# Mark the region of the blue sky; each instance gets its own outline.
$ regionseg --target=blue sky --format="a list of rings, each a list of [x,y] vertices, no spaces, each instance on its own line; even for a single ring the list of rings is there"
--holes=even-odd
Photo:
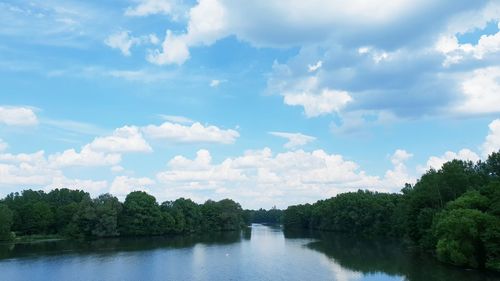
[[[122,199],[131,190],[146,190],[162,201],[186,196],[198,202],[210,199],[232,198],[247,208],[271,207],[310,202],[359,188],[397,193],[406,182],[413,183],[429,167],[439,168],[443,162],[456,158],[477,161],[500,149],[500,3],[496,1],[409,1],[321,1],[159,0],[95,1],[47,0],[42,3],[27,1],[0,1],[0,196],[27,188],[48,190],[60,187],[82,188],[94,195],[110,192]]]

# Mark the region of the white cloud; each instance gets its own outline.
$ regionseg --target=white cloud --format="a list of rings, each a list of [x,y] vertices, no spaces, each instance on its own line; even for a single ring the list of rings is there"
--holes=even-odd
[[[180,193],[201,195],[196,191],[205,190],[211,190],[210,195],[200,199],[205,200],[210,196],[214,199],[230,197],[241,202],[246,206],[253,207],[278,205],[282,206],[313,201],[340,193],[365,188],[369,189],[389,191],[399,191],[408,180],[414,180],[407,173],[404,162],[412,155],[402,150],[397,150],[392,159],[395,167],[382,178],[367,175],[355,162],[345,160],[341,155],[329,154],[322,150],[308,152],[301,150],[291,151],[274,155],[269,148],[245,152],[242,156],[224,159],[219,163],[213,163],[210,153],[206,150],[199,150],[195,159],[190,159],[183,156],[176,156],[169,161],[167,170],[157,174],[158,182],[170,190],[175,190]]]
[[[284,147],[290,149],[296,148],[307,144],[313,141],[317,138],[299,133],[276,132],[268,132],[272,135],[288,139],[288,142],[284,144]]]
[[[319,84],[319,80],[317,77],[313,76],[297,82],[294,84],[284,86],[280,94],[284,96],[284,103],[288,105],[297,106],[301,106],[304,108],[304,112],[307,117],[315,117],[326,114],[338,112],[344,108],[348,103],[353,101],[353,98],[345,91],[334,90],[327,88],[320,88]]]
[[[210,45],[220,38],[226,35],[228,26],[226,19],[226,12],[224,6],[217,0],[199,0],[196,6],[190,9],[189,14],[189,19],[187,29],[187,33],[178,35],[174,35],[171,30],[167,30],[165,38],[161,50],[155,50],[149,54],[147,58],[149,62],[160,65],[169,64],[175,64],[182,65],[190,56],[189,47],[204,45]]]
[[[323,77],[319,74],[311,76],[309,75],[296,77],[292,75],[292,70],[290,66],[281,64],[274,62],[273,67],[275,74],[268,81],[268,91],[274,94],[278,94],[284,97],[284,103],[293,106],[303,106],[306,117],[314,117],[334,113],[339,113],[350,103],[354,101],[350,94],[346,91],[332,89],[322,85]]]
[[[0,106],[0,124],[4,124],[10,126],[26,126],[37,125],[38,121],[37,117],[32,109],[27,107]]]
[[[318,70],[322,67],[323,62],[320,59],[316,64],[312,65],[308,65],[308,72],[314,72]]]
[[[494,119],[489,125],[489,132],[487,136],[485,141],[482,146],[482,153],[485,158],[489,155],[494,152],[498,152],[500,149],[500,119]]]
[[[0,163],[0,185],[36,185],[38,186],[50,183],[51,176],[56,172],[48,168],[45,168],[26,163],[16,164],[10,164]]]
[[[61,172],[52,168],[48,163],[42,150],[34,153],[9,154],[0,154],[0,185],[35,185],[37,186],[49,184],[53,177],[61,176]]]
[[[127,194],[133,191],[144,191],[149,192],[147,187],[155,184],[155,181],[151,179],[146,177],[136,178],[125,176],[117,176],[113,181],[110,188],[110,193],[116,196],[121,199],[125,198]]]
[[[166,122],[159,126],[152,125],[147,126],[141,129],[147,137],[157,139],[164,139],[180,143],[215,143],[230,144],[234,143],[239,136],[237,131],[230,129],[224,130],[212,125],[208,126],[204,126],[197,121],[189,126],[185,125],[168,122]]]
[[[301,106],[304,108],[304,112],[307,117],[316,117],[322,115],[331,113],[338,112],[348,103],[352,101],[352,97],[348,93],[344,91],[339,91],[327,89],[322,89],[319,94],[311,94],[310,92],[292,93],[286,93],[284,96],[284,100],[285,104],[293,106]]]
[[[135,37],[131,36],[129,31],[122,31],[111,35],[104,41],[105,44],[110,47],[115,49],[119,49],[124,56],[130,56],[131,54],[130,49],[135,45],[139,44],[141,41],[140,39]]]
[[[461,149],[458,153],[450,151],[445,152],[442,156],[431,156],[426,163],[426,166],[421,166],[417,167],[417,172],[423,173],[428,170],[432,168],[438,171],[442,166],[445,163],[455,159],[460,160],[477,162],[481,158],[474,152],[468,149]]]
[[[61,153],[56,153],[49,156],[49,162],[56,167],[81,166],[111,166],[116,165],[121,162],[121,153],[136,152],[150,152],[153,150],[150,146],[143,138],[138,128],[134,126],[125,126],[115,130],[111,136],[101,137],[97,137],[90,143],[82,147],[79,153],[74,149],[68,149]]]
[[[111,153],[97,152],[91,149],[90,145],[86,145],[78,152],[74,149],[70,149],[66,150],[61,153],[56,153],[49,156],[49,163],[55,167],[82,166],[109,166],[116,165],[121,162],[121,155],[117,153]]]
[[[500,67],[489,67],[475,70],[464,78],[461,88],[463,95],[459,103],[455,106],[454,110],[460,113],[471,114],[494,113],[500,112]]]
[[[211,45],[216,41],[227,36],[233,35],[256,46],[294,46],[314,43],[319,44],[332,41],[350,44],[354,42],[372,42],[384,38],[392,38],[384,42],[402,41],[406,38],[427,35],[429,26],[423,25],[419,34],[407,31],[409,24],[414,22],[407,19],[418,20],[427,16],[429,10],[438,10],[440,15],[435,21],[440,23],[455,13],[465,10],[466,7],[457,8],[445,15],[446,5],[427,0],[416,3],[410,0],[386,1],[372,1],[368,2],[360,0],[346,2],[341,0],[325,1],[320,0],[308,1],[293,0],[284,5],[278,0],[272,0],[264,2],[257,1],[225,0],[200,0],[189,10],[187,32],[177,36],[176,40],[168,37],[164,40],[174,44],[178,40],[183,42],[183,60],[176,59],[151,60],[159,64],[182,63],[189,58],[189,48],[201,45]],[[169,47],[168,43],[163,46],[162,54],[168,54],[169,50],[174,50],[179,48]],[[436,24],[432,27],[438,30],[444,29],[444,25]],[[382,53],[377,60],[383,59],[387,54]],[[394,33],[403,35],[394,38]]]
[[[111,136],[101,137],[96,138],[89,144],[89,148],[95,151],[112,152],[151,152],[152,149],[148,143],[144,139],[138,127],[134,126],[125,126],[115,130]]]
[[[219,0],[199,0],[197,5],[190,9],[189,14],[189,20],[187,29],[186,40],[190,46],[195,46],[200,44],[209,45],[213,44],[214,42],[227,34],[228,25],[227,18],[227,12],[225,6]]]
[[[0,154],[0,186],[13,186],[17,187],[21,185],[27,188],[43,188],[47,190],[55,188],[60,188],[64,187],[68,188],[81,189],[88,191],[95,195],[102,193],[107,186],[107,181],[100,181],[77,179],[70,179],[64,176],[63,172],[53,165],[45,158],[43,150],[38,152],[29,154],[25,153],[19,154]]]
[[[94,197],[106,192],[108,185],[107,181],[102,180],[100,181],[89,180],[75,179],[70,179],[61,175],[53,178],[51,183],[45,187],[45,190],[48,191],[52,189],[61,188],[77,189],[86,191],[90,193]]]
[[[395,167],[396,166],[401,165],[406,161],[412,157],[413,157],[413,154],[409,153],[406,151],[401,149],[397,149],[393,155],[391,157],[391,161]]]
[[[206,150],[199,150],[195,159],[193,161],[182,156],[177,156],[170,160],[168,164],[169,170],[156,174],[159,181],[164,183],[175,182],[205,182],[210,186],[214,186],[217,182],[246,180],[246,178],[239,170],[235,169],[231,166],[232,160],[229,159],[224,161],[218,165],[212,165],[211,162],[212,161],[210,153]]]
[[[125,15],[130,16],[145,16],[157,14],[163,14],[168,15],[172,13],[173,9],[173,1],[169,0],[140,0],[137,6],[133,7],[128,7],[125,12]]]
[[[491,54],[498,53],[500,50],[500,31],[491,35],[482,35],[475,45],[470,43],[460,44],[456,34],[446,35],[442,35],[437,42],[435,47],[437,51],[441,53],[445,56],[445,60],[443,62],[443,66],[447,67],[451,65],[456,64],[466,59],[474,58],[478,60],[483,60],[487,56]]]
[[[148,54],[147,59],[151,63],[159,65],[172,64],[176,64],[180,65],[184,63],[190,56],[187,43],[185,41],[184,37],[179,37],[173,34],[171,30],[167,30],[165,39],[162,45],[162,50],[157,49],[152,51]]]
[[[45,152],[43,151],[37,151],[39,152],[32,153],[28,153],[12,154],[8,153],[4,154],[0,154],[0,161],[4,162],[13,163],[28,163],[32,164],[39,163],[45,163]]]
[[[415,177],[410,176],[405,162],[409,160],[414,155],[402,149],[397,149],[391,157],[391,161],[394,166],[392,170],[388,170],[385,174],[383,181],[384,182],[383,186],[399,187],[403,187],[405,183],[415,183]]]
[[[66,177],[60,169],[51,163],[51,160],[47,160],[43,151],[39,151],[34,153],[8,154],[0,154],[0,187],[6,186],[13,187],[23,186],[25,188],[43,188],[47,190],[55,188],[61,188],[63,187],[86,190],[96,195],[103,192],[107,185],[107,181],[98,181],[83,179],[71,179]]]

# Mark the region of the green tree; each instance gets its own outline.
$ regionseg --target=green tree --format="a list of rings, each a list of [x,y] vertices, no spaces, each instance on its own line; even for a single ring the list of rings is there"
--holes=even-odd
[[[92,235],[99,237],[105,237],[116,236],[119,234],[118,229],[118,217],[122,210],[122,205],[117,198],[109,194],[103,194],[97,198],[92,201],[96,216],[95,222],[92,231]]]
[[[161,233],[160,225],[162,218],[161,212],[155,198],[145,192],[139,191],[135,191],[128,194],[123,205],[123,210],[119,218],[119,226],[120,232],[124,235],[134,235],[138,236],[151,235],[157,235]]]
[[[13,223],[13,215],[12,211],[8,208],[8,206],[4,204],[0,204],[0,241],[8,240],[12,239],[11,231],[11,227]]]
[[[484,268],[487,260],[487,251],[483,235],[488,228],[491,228],[491,224],[495,223],[495,218],[478,210],[470,209],[455,209],[445,212],[438,217],[435,228],[435,234],[438,239],[436,250],[437,255],[439,260],[461,266],[466,266],[474,268]]]

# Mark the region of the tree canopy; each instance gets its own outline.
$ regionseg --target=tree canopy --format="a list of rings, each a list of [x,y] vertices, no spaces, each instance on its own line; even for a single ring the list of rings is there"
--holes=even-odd
[[[431,169],[421,176],[415,185],[406,184],[401,193],[395,194],[380,193],[362,190],[341,194],[329,199],[319,201],[313,204],[290,206],[283,212],[283,223],[286,228],[305,228],[366,235],[377,235],[401,237],[417,248],[435,254],[439,260],[456,265],[473,268],[485,268],[500,271],[500,153],[494,153],[485,161],[474,162],[455,160],[446,163],[438,170]]]

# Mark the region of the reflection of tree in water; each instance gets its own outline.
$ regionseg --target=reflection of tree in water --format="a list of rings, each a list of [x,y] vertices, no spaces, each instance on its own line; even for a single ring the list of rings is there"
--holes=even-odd
[[[250,239],[250,233],[246,232],[233,231],[235,232],[222,232],[210,233],[199,235],[190,235],[174,236],[126,238],[113,238],[93,240],[65,240],[48,242],[11,244],[0,244],[0,259],[22,257],[31,257],[35,258],[50,255],[65,255],[63,254],[82,255],[87,254],[104,256],[113,255],[119,252],[140,251],[144,251],[162,248],[173,249],[194,247],[196,244],[213,245],[221,245],[237,243],[244,239]]]
[[[345,268],[365,274],[371,274],[381,272],[393,276],[404,276],[407,281],[439,281],[443,280],[466,281],[487,281],[500,280],[500,275],[494,273],[471,270],[466,270],[441,264],[435,260],[432,256],[425,256],[410,252],[405,250],[405,246],[393,240],[375,238],[371,239],[343,235],[341,234],[311,232],[301,238],[308,237],[318,239],[320,241],[311,242],[306,246],[310,248],[322,253],[335,260],[335,262]],[[291,238],[300,238],[301,233],[290,233],[286,232],[284,237]]]

